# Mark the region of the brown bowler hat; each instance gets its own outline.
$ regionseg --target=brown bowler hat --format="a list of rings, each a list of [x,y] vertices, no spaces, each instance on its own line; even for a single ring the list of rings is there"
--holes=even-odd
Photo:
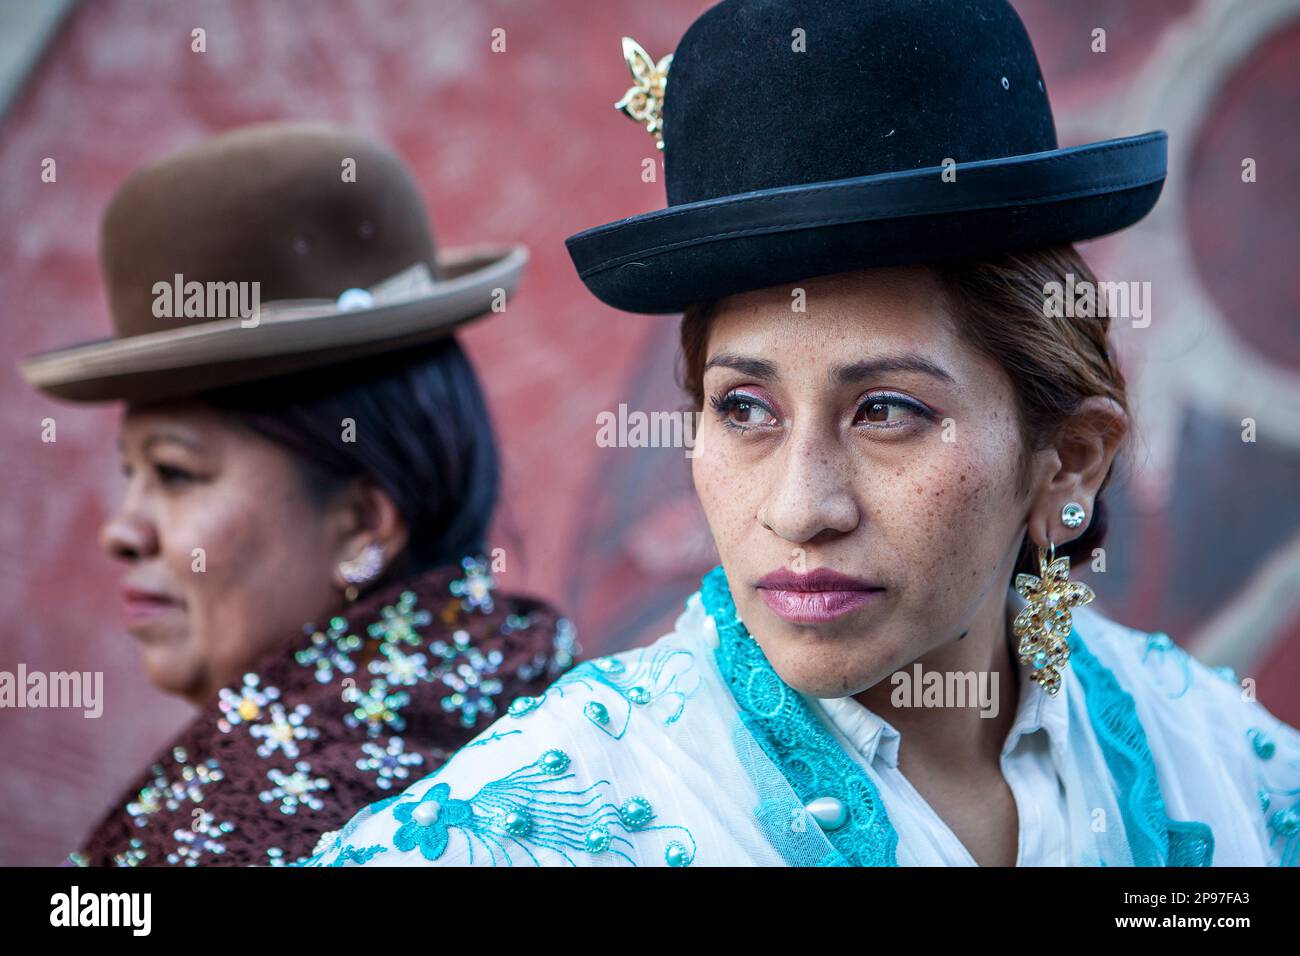
[[[529,254],[523,245],[454,249],[436,256],[426,211],[413,179],[396,154],[357,134],[315,124],[271,123],[236,129],[166,158],[134,174],[114,195],[102,221],[100,255],[113,323],[114,337],[31,356],[20,363],[22,374],[34,386],[65,400],[152,402],[402,349],[450,334],[457,325],[488,312],[514,292]]]

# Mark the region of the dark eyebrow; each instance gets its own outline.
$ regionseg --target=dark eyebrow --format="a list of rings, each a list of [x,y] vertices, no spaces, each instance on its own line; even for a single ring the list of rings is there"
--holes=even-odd
[[[716,367],[725,367],[733,369],[753,378],[772,381],[780,378],[775,364],[766,360],[739,355],[735,353],[725,351],[716,354],[706,364],[703,371]]]
[[[904,353],[863,360],[847,365],[836,366],[831,372],[832,381],[839,385],[852,385],[869,378],[888,372],[911,371],[929,375],[952,384],[956,384],[954,377],[940,366],[914,353]],[[770,361],[721,351],[707,362],[704,371],[716,366],[730,368],[757,379],[778,380],[779,376],[776,365]]]
[[[926,374],[955,385],[955,379],[942,367],[914,353],[893,354],[835,367],[831,372],[832,381],[840,385],[851,385],[883,373],[909,371]]]

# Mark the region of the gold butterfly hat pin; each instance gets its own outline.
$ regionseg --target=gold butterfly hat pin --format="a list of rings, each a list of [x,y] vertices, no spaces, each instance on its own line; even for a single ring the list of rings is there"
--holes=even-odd
[[[664,149],[662,130],[662,108],[668,72],[674,55],[668,54],[656,63],[638,42],[624,35],[622,42],[624,56],[634,81],[633,85],[614,106],[636,122],[644,124],[647,131],[655,136],[658,149]]]

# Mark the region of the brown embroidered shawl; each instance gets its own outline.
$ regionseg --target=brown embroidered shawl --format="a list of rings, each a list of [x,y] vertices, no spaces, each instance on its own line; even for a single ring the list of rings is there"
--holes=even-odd
[[[499,594],[485,562],[471,559],[364,597],[321,630],[310,628],[246,675],[241,685],[223,689],[124,794],[68,862],[81,865],[284,865],[309,856],[321,835],[343,825],[355,811],[435,771],[450,755],[491,723],[515,697],[537,694],[573,664],[577,649],[572,625],[540,601]]]

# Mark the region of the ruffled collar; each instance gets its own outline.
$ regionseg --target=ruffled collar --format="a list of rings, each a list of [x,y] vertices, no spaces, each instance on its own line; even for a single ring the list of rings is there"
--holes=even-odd
[[[700,592],[704,608],[715,624],[719,640],[714,652],[722,676],[736,701],[742,721],[814,819],[822,822],[829,806],[832,825],[823,827],[831,848],[818,865],[897,866],[898,836],[874,780],[843,749],[801,695],[780,679],[739,617],[721,565],[704,576]],[[1167,816],[1153,761],[1132,697],[1121,688],[1112,673],[1089,651],[1075,627],[1070,633],[1071,672],[1078,681],[1084,708],[1065,708],[1068,729],[1068,713],[1085,710],[1112,778],[1122,797],[1119,803],[1133,865],[1210,865],[1214,838],[1206,823],[1172,820]],[[1068,730],[1057,738],[1069,739]]]

